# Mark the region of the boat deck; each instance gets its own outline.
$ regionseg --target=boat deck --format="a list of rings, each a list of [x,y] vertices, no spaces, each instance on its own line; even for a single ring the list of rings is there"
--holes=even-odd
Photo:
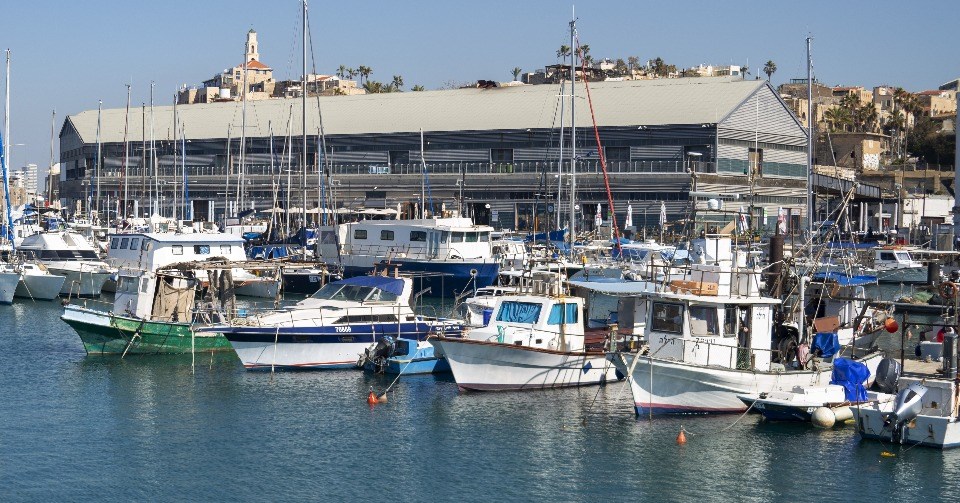
[[[928,362],[914,358],[909,358],[903,360],[903,373],[906,374],[919,376],[940,377],[941,375],[939,371],[941,367],[941,362],[935,360]]]

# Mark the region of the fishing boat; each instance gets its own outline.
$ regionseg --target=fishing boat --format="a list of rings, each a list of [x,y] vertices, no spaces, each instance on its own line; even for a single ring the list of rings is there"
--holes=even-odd
[[[473,296],[468,298],[463,301],[463,309],[464,319],[467,325],[473,327],[477,327],[486,326],[489,322],[497,301],[499,297],[506,295],[515,294],[519,292],[519,288],[515,286],[505,286],[493,285],[477,289]]]
[[[465,390],[523,390],[592,385],[615,381],[620,378],[613,366],[605,360],[603,348],[606,337],[605,332],[592,333],[587,337],[584,329],[583,298],[561,295],[559,282],[553,274],[554,279],[534,278],[526,292],[498,297],[490,323],[485,327],[473,329],[463,338],[433,337],[428,340],[448,362],[458,386]]]
[[[877,284],[877,277],[866,275],[850,275],[840,272],[816,273],[805,290],[805,302],[804,313],[811,319],[815,333],[836,332],[841,345],[854,345],[859,348],[868,348],[874,346],[879,336],[883,334],[884,322],[892,313],[892,308],[880,308],[868,299],[865,288]]]
[[[247,369],[322,369],[355,367],[366,349],[386,336],[419,341],[433,334],[460,334],[462,327],[457,321],[430,319],[416,315],[411,307],[413,292],[413,279],[399,275],[394,267],[392,276],[376,275],[358,276],[328,283],[308,298],[282,310],[233,320],[227,325],[210,328],[225,335]]]
[[[427,341],[385,336],[379,341],[366,349],[360,359],[359,366],[369,372],[402,375],[450,373],[450,367],[446,359],[438,356],[433,346]]]
[[[943,449],[960,447],[960,415],[958,415],[958,386],[956,378],[951,379],[937,378],[929,376],[902,376],[899,383],[900,389],[895,400],[870,404],[851,408],[857,431],[861,438],[880,441],[887,444],[918,445]]]
[[[903,248],[895,246],[887,246],[873,249],[873,267],[871,273],[877,276],[879,283],[927,283],[927,267],[921,262],[913,259],[909,251]]]
[[[212,287],[208,287],[206,300],[207,310],[197,313],[194,308],[196,292],[204,278],[197,276],[193,270],[173,267],[154,271],[120,268],[114,302],[111,311],[98,310],[82,305],[66,304],[61,319],[73,328],[79,336],[88,355],[129,354],[153,354],[230,351],[230,344],[217,332],[197,331],[198,324],[221,322],[232,310],[232,283],[229,271],[210,271],[208,279]]]
[[[27,260],[35,260],[43,264],[52,273],[66,277],[60,291],[60,296],[99,297],[103,286],[115,271],[105,262],[100,259],[92,245],[82,235],[68,231],[56,231],[37,234],[25,238],[19,248]]]
[[[695,258],[686,281],[674,280],[660,290],[645,295],[647,306],[644,338],[649,346],[641,353],[611,352],[609,356],[620,372],[629,377],[637,415],[727,413],[744,411],[746,407],[737,395],[791,389],[798,385],[825,385],[829,383],[832,360],[844,353],[799,358],[770,348],[778,348],[783,331],[774,324],[774,310],[781,300],[760,295],[760,269],[745,267],[746,257],[743,251],[732,252],[729,238],[709,236],[692,241]],[[856,355],[869,366],[877,364],[882,354],[878,352]]]
[[[490,241],[492,227],[473,224],[469,218],[450,217],[407,220],[365,220],[337,225],[335,239],[325,239],[322,235],[318,245],[322,258],[339,257],[344,277],[368,274],[375,265],[388,262],[399,265],[404,273],[417,275],[417,287],[421,290],[429,290],[431,296],[457,296],[464,292],[493,284],[499,272],[500,261],[492,255]]]

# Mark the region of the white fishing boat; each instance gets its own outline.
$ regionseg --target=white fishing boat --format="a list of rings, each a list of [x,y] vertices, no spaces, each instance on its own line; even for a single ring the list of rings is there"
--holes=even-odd
[[[747,408],[736,395],[791,389],[795,386],[826,385],[830,379],[831,360],[840,352],[827,352],[797,361],[777,351],[780,335],[773,322],[773,309],[781,300],[760,295],[760,269],[746,267],[746,254],[739,250],[734,258],[728,237],[710,237],[693,240],[694,262],[685,281],[672,281],[668,287],[645,296],[647,301],[645,337],[649,348],[641,354],[614,352],[609,356],[622,374],[629,376],[637,415],[726,413],[743,411]],[[871,353],[860,359],[869,366],[879,362],[880,353]],[[839,346],[835,344],[820,343],[825,348]]]
[[[851,408],[858,433],[863,439],[879,440],[884,443],[907,445],[920,445],[942,449],[960,447],[960,417],[958,413],[957,384],[956,379],[942,379],[911,376],[901,376],[899,385],[901,390],[894,401],[876,403]]]
[[[489,322],[499,297],[518,293],[519,288],[515,286],[500,286],[496,285],[479,288],[472,297],[467,298],[463,301],[464,313],[464,319],[467,325],[473,327],[479,327],[486,326]]]
[[[804,312],[811,321],[815,333],[836,332],[841,345],[853,345],[859,348],[871,348],[883,332],[884,321],[893,313],[887,309],[880,309],[869,302],[865,287],[877,284],[877,277],[866,275],[853,276],[840,272],[816,273],[805,289],[805,303]]]
[[[873,249],[873,268],[869,272],[877,276],[879,283],[925,283],[927,279],[927,267],[921,262],[913,259],[909,251],[903,248],[894,246]]]
[[[446,358],[459,388],[471,390],[522,390],[591,385],[614,381],[619,378],[613,366],[605,360],[603,350],[606,332],[595,333],[588,341],[584,331],[583,298],[559,295],[559,282],[536,280],[532,284],[533,292],[499,296],[490,323],[485,327],[473,329],[463,338],[436,337],[429,339],[440,355]]]
[[[24,255],[27,260],[36,260],[43,264],[51,273],[66,277],[60,291],[61,296],[98,297],[105,283],[116,271],[100,259],[92,245],[82,235],[68,231],[41,233],[26,237],[18,248]]]
[[[386,336],[421,342],[431,334],[460,333],[461,326],[457,321],[431,320],[416,315],[410,306],[414,283],[409,277],[390,277],[375,275],[355,277],[329,283],[308,298],[283,310],[233,320],[230,325],[214,327],[209,330],[221,333],[229,340],[246,369],[298,369],[353,368],[366,349]]]

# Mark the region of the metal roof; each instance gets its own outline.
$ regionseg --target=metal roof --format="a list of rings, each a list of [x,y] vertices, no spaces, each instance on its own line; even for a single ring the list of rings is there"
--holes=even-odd
[[[478,88],[311,98],[307,100],[307,134],[317,134],[319,126],[317,106],[322,110],[326,135],[413,133],[419,131],[463,131],[547,129],[559,126],[559,85],[525,85],[482,89]],[[760,80],[743,80],[738,77],[693,78],[600,82],[589,83],[598,125],[611,127],[703,124],[716,124],[767,82]],[[241,102],[179,105],[177,111],[189,139],[227,138],[229,127],[233,138],[240,137],[242,110]],[[270,124],[276,136],[285,136],[288,122],[292,124],[293,134],[300,135],[301,105],[299,99],[271,99],[247,101],[247,137],[269,137]],[[118,143],[124,140],[124,108],[103,110],[101,139],[106,143]],[[84,143],[96,142],[97,110],[89,110],[68,117]],[[173,106],[154,107],[154,138],[161,140],[173,138]],[[145,128],[149,139],[150,117],[148,108],[144,128],[142,111],[134,107],[130,110],[129,141],[142,141],[141,132]],[[585,99],[579,99],[576,114],[577,127],[592,127],[588,104]],[[578,83],[576,90],[578,99],[586,96],[583,85]],[[569,106],[566,111],[565,124],[569,124]]]

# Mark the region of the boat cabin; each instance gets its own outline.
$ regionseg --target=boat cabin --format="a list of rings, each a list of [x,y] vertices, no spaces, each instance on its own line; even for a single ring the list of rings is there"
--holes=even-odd
[[[370,220],[341,224],[337,229],[339,241],[344,255],[362,255],[386,258],[390,257],[424,259],[484,259],[491,258],[490,236],[493,227],[474,225],[469,218],[437,218],[433,219],[401,220]],[[321,238],[319,245],[321,256],[328,257],[337,256],[336,243],[329,243],[330,240]]]
[[[806,302],[804,311],[807,317],[812,320],[817,332],[835,332],[842,328],[852,328],[854,322],[863,310],[866,296],[865,286],[877,284],[877,277],[864,275],[852,276],[837,272],[815,274],[805,292]]]
[[[113,314],[136,317],[144,320],[176,322],[191,322],[192,314],[198,281],[173,272],[159,274],[149,271],[122,268],[118,272]]]
[[[874,250],[874,267],[881,270],[920,267],[924,267],[922,263],[913,259],[909,251],[905,249],[897,247],[882,247]]]
[[[113,234],[109,235],[108,262],[114,267],[137,268],[151,271],[172,264],[183,262],[198,262],[220,257],[233,261],[246,261],[242,237],[226,234],[191,233],[187,234],[154,233],[132,233],[130,234]]]
[[[89,261],[100,261],[99,257],[91,244],[81,235],[77,233],[67,231],[65,232],[49,232],[32,235],[24,239],[18,248],[27,259],[35,259],[43,261],[74,261],[78,260]]]
[[[584,350],[583,307],[583,299],[576,297],[553,297],[538,295],[508,295],[500,297],[495,306],[488,326],[475,329],[470,333],[469,338],[520,346],[563,351],[580,351]]]
[[[646,337],[650,347],[650,354],[660,358],[698,365],[765,371],[769,370],[772,359],[771,343],[772,325],[772,307],[779,303],[778,299],[759,297],[744,299],[675,293],[659,293],[649,298],[648,315],[646,326]]]

